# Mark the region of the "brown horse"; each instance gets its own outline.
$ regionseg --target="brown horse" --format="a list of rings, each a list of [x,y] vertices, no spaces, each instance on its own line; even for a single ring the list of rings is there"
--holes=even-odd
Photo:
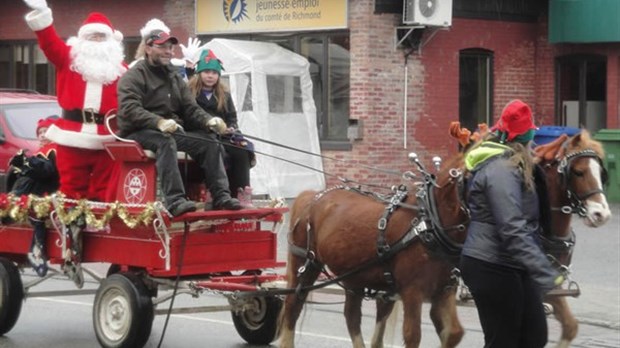
[[[545,173],[548,200],[550,211],[542,216],[543,233],[541,237],[544,248],[557,266],[566,269],[570,266],[575,237],[570,225],[572,215],[575,214],[584,219],[585,224],[591,227],[598,227],[606,223],[611,218],[611,213],[603,191],[603,186],[606,175],[601,159],[605,156],[600,143],[591,139],[588,131],[582,130],[580,134],[576,135],[569,139],[565,134],[553,142],[536,148],[537,158]],[[562,331],[557,347],[562,348],[569,347],[571,342],[577,335],[578,324],[570,309],[566,300],[566,295],[571,295],[571,291],[560,291],[550,292],[545,298],[545,302],[552,305],[554,315],[561,325]]]
[[[541,238],[543,247],[558,268],[564,270],[569,270],[575,238],[570,226],[572,215],[575,214],[584,219],[586,225],[597,228],[610,220],[611,213],[603,191],[603,185],[607,174],[601,160],[604,156],[602,145],[591,138],[589,132],[583,130],[571,138],[564,134],[551,143],[539,146],[535,149],[536,160],[544,172],[544,187],[541,193],[546,201],[542,203],[551,209],[542,211],[541,220],[543,228]],[[561,335],[557,348],[567,348],[577,335],[578,323],[567,304],[566,297],[579,295],[578,289],[569,283],[571,288],[556,289],[545,296],[545,302],[553,306],[553,314],[562,326]],[[462,129],[457,121],[450,125],[450,134],[459,141],[464,148],[468,147],[472,141],[478,141],[485,136],[488,129],[486,125],[478,125],[481,132],[472,134],[466,129]]]
[[[468,221],[468,215],[460,200],[463,160],[462,155],[458,155],[448,162],[435,178],[424,170],[422,165],[416,162],[425,176],[425,182],[414,192],[397,191],[391,199],[383,199],[348,188],[335,188],[321,192],[305,191],[297,197],[291,210],[290,245],[287,269],[288,287],[299,289],[286,297],[280,320],[280,347],[294,347],[294,329],[307,295],[307,290],[327,266],[334,275],[341,277],[340,283],[346,290],[344,315],[354,348],[364,347],[360,330],[361,304],[366,289],[398,294],[403,302],[404,311],[403,334],[406,348],[418,347],[421,339],[421,314],[422,302],[428,299],[431,303],[430,315],[443,347],[455,347],[465,333],[456,315],[456,289],[453,276],[454,264],[441,251],[454,251],[465,239],[465,225]],[[378,301],[377,321],[382,323],[393,307],[392,302]],[[377,330],[373,339],[373,347],[382,345],[383,330]]]
[[[541,238],[543,247],[557,268],[566,271],[570,269],[572,253],[575,242],[575,237],[570,226],[572,215],[576,214],[585,220],[585,224],[591,227],[598,227],[610,220],[611,213],[603,191],[603,185],[607,174],[601,160],[605,156],[600,143],[592,139],[587,131],[582,129],[581,133],[569,139],[568,135],[563,135],[554,141],[536,148],[536,160],[545,173],[540,194],[545,201],[543,205],[550,207],[549,211],[544,210],[541,219],[543,228]],[[561,325],[561,336],[556,348],[567,348],[577,335],[578,323],[568,307],[566,296],[576,296],[580,293],[574,284],[569,283],[569,288],[564,287],[552,291],[545,296],[545,302],[553,306],[553,314]],[[386,319],[392,310],[393,302],[384,303],[378,302],[377,313],[377,322],[372,342],[373,347],[381,347]],[[460,129],[457,123],[451,131],[452,136],[458,139],[465,148],[470,144],[470,133],[466,130]],[[486,134],[475,134],[471,137],[477,142]],[[487,127],[481,127],[484,131]]]

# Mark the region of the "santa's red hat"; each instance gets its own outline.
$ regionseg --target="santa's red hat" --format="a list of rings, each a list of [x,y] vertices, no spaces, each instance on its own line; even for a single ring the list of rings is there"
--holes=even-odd
[[[116,39],[117,41],[121,41],[123,38],[123,34],[119,31],[114,29],[110,21],[104,14],[97,12],[91,12],[88,16],[80,28],[78,32],[78,37],[83,39],[89,34],[97,33],[101,33],[105,34],[109,37]]]

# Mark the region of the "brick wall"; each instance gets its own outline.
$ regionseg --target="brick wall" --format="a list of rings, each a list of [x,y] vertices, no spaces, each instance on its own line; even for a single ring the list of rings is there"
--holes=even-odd
[[[129,1],[121,0],[48,0],[49,5],[53,12],[55,26],[60,36],[65,38],[76,35],[80,26],[89,13],[95,11],[104,13],[110,20],[115,28],[123,33],[125,37],[139,37],[139,30],[149,19],[154,18],[162,19],[180,40],[185,41],[190,34],[194,32],[194,0],[133,0]],[[29,8],[21,1],[11,1],[3,6],[3,10],[8,15],[2,15],[2,24],[0,28],[0,40],[30,40],[34,37],[24,21],[25,14],[29,12]]]
[[[351,117],[364,121],[364,140],[353,143],[353,151],[345,153],[333,152],[328,155],[345,158],[355,165],[325,162],[326,171],[364,182],[391,185],[399,182],[400,178],[355,167],[356,163],[401,171],[410,169],[407,159],[408,152],[416,152],[428,166],[433,155],[438,155],[446,159],[457,151],[457,143],[446,136],[449,122],[458,120],[459,76],[459,50],[471,48],[481,48],[494,52],[494,86],[493,115],[499,115],[504,105],[512,99],[519,98],[531,104],[540,123],[552,123],[554,106],[553,77],[553,51],[546,42],[546,27],[533,23],[525,23],[472,20],[454,18],[451,29],[434,31],[426,29],[422,39],[425,45],[405,59],[406,50],[394,47],[394,27],[399,24],[400,16],[388,14],[373,15],[373,1],[352,1],[349,8],[349,23],[351,30]],[[405,122],[404,100],[405,80],[407,85],[407,105]],[[328,185],[338,184],[335,180],[330,179]]]

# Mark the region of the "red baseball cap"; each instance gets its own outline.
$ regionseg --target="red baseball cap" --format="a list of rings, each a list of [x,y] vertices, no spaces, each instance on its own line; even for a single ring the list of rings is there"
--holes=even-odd
[[[179,42],[177,38],[162,30],[153,30],[146,38],[145,43],[148,45],[156,44],[159,45],[163,44],[168,41],[172,41],[171,42],[176,45]]]
[[[537,129],[534,123],[531,109],[527,104],[520,100],[513,100],[507,104],[503,110],[500,118],[497,123],[493,126],[491,130],[494,131],[498,130],[507,133],[506,141],[511,141],[516,137],[525,133],[533,129]]]

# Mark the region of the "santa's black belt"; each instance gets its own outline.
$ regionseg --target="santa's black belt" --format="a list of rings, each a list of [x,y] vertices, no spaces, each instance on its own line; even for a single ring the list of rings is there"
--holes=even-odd
[[[87,124],[89,123],[93,123],[102,125],[104,122],[104,115],[96,113],[91,110],[87,109],[76,109],[72,110],[63,110],[62,115],[63,118],[68,120]]]

